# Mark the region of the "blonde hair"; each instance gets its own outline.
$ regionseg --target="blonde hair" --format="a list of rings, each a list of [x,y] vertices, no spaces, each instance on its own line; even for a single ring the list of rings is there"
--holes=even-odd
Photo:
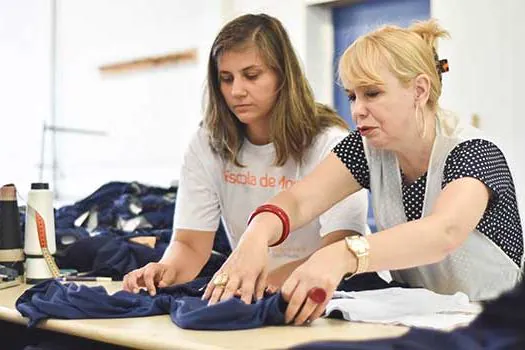
[[[359,38],[349,47],[344,52],[339,63],[339,76],[344,86],[352,85],[357,87],[384,84],[378,73],[381,66],[388,68],[402,84],[406,85],[420,74],[425,74],[429,77],[431,85],[427,105],[431,110],[435,111],[439,109],[438,100],[441,94],[441,73],[438,69],[437,46],[437,38],[449,37],[449,33],[439,26],[435,19],[424,21],[417,21],[407,29],[392,25],[384,26]]]
[[[285,29],[277,19],[264,14],[254,15],[250,14],[238,17],[224,26],[213,43],[209,57],[206,96],[206,103],[203,123],[209,132],[212,149],[225,159],[239,166],[243,166],[237,158],[245,137],[245,127],[229,109],[220,90],[218,67],[218,60],[223,52],[234,49],[240,49],[252,45],[257,48],[268,67],[276,72],[279,81],[278,96],[272,111],[270,134],[270,140],[274,145],[276,152],[275,165],[280,166],[284,165],[290,156],[300,163],[305,151],[324,128],[331,126],[349,127],[346,122],[329,107],[315,102],[312,91],[304,75]]]

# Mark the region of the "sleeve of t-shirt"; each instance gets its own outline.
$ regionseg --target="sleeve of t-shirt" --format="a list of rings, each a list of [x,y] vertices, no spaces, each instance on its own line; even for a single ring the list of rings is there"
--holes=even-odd
[[[504,155],[500,149],[490,141],[479,139],[474,139],[463,142],[457,145],[451,152],[447,158],[444,169],[442,188],[453,181],[460,178],[469,177],[477,179],[490,189],[491,193],[490,205],[495,204],[500,197],[512,186],[512,177]]]
[[[321,226],[320,235],[323,237],[332,232],[342,230],[351,230],[363,234],[367,231],[367,220],[368,196],[365,190],[361,190],[344,199],[335,205],[320,216],[319,221]],[[338,143],[345,139],[346,133],[331,135],[329,139],[321,151],[321,161],[325,158]]]
[[[370,187],[370,176],[369,169],[364,149],[362,137],[357,131],[353,131],[335,146],[332,151],[350,171],[358,183],[364,188],[369,189]]]
[[[207,142],[207,137],[201,128],[196,134],[190,143],[185,153],[179,180],[174,218],[174,229],[186,229],[204,231],[216,231],[218,227],[220,219],[220,209],[218,193],[211,174],[214,170],[214,156]]]

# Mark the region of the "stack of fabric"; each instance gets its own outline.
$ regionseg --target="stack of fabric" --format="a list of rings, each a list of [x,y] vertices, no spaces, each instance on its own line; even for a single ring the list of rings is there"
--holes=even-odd
[[[94,276],[109,276],[116,280],[122,279],[125,274],[150,262],[155,262],[160,259],[171,239],[174,213],[177,193],[177,187],[164,188],[149,186],[135,182],[111,182],[102,186],[90,195],[74,204],[62,207],[55,211],[55,225],[57,252],[56,259],[58,266],[63,269],[73,269]],[[224,229],[220,224],[214,242],[213,253],[208,263],[201,272],[201,276],[210,276],[221,266],[231,251]],[[24,223],[25,211],[22,207],[20,223]]]

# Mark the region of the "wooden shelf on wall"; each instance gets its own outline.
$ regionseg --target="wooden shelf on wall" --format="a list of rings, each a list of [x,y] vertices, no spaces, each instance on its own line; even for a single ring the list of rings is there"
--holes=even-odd
[[[157,56],[151,56],[128,61],[118,62],[100,66],[98,70],[102,73],[122,73],[131,71],[142,70],[183,63],[184,62],[197,62],[197,49],[190,49],[188,50]]]

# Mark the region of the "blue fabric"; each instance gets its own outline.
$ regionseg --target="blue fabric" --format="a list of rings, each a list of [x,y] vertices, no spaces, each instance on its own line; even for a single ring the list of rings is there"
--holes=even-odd
[[[114,234],[121,235],[125,233],[117,227],[119,220],[128,220],[138,216],[146,217],[150,214],[154,222],[146,222],[156,229],[171,229],[177,188],[163,188],[146,186],[136,182],[127,183],[121,182],[111,182],[102,186],[89,196],[71,205],[62,207],[55,212],[55,221],[57,244],[61,244],[61,236],[64,230],[75,229],[86,238],[90,236],[87,231],[74,225],[75,220],[87,211],[93,211],[97,213],[98,225],[95,230],[98,234]],[[136,213],[131,209],[132,204],[141,209],[140,213]]]
[[[128,350],[130,348],[99,342],[88,339],[46,330],[42,329],[28,328],[24,325],[0,320],[0,349],[5,350],[94,350]]]
[[[148,186],[135,182],[128,183],[122,182],[109,182],[98,189],[87,197],[73,204],[59,208],[55,213],[55,226],[57,245],[58,250],[67,247],[62,242],[62,236],[73,236],[77,238],[89,238],[90,235],[85,228],[74,226],[74,221],[84,213],[91,210],[97,212],[98,225],[95,230],[97,235],[124,236],[129,234],[119,229],[117,225],[119,220],[128,220],[140,216],[144,217],[147,227],[138,227],[136,231],[143,233],[153,231],[165,230],[164,238],[167,243],[171,236],[177,191],[177,187],[165,188]],[[215,237],[213,250],[227,256],[232,252],[222,225],[220,226]],[[140,208],[141,212],[136,215],[130,207],[131,203]]]
[[[362,350],[442,350],[446,349],[463,350],[521,350],[525,349],[525,342],[519,340],[517,334],[507,331],[495,329],[481,329],[475,333],[471,331],[467,332],[463,330],[446,333],[423,329],[411,329],[408,333],[398,338],[375,340],[356,342],[332,341],[328,342],[314,342],[294,347],[295,350],[303,350],[322,349],[326,350],[335,349]]]
[[[70,268],[100,276],[110,276],[119,281],[125,274],[150,262],[155,262],[159,260],[171,238],[177,188],[163,188],[146,186],[139,183],[109,182],[84,199],[55,211],[55,226],[57,249],[56,258],[59,268]],[[199,276],[209,276],[219,268],[231,252],[226,234],[221,223],[216,233],[213,246],[214,253]],[[87,211],[97,212],[98,225],[91,234],[83,227],[77,227],[73,224],[77,218]],[[139,236],[157,236],[157,243],[154,249],[129,242],[129,238]],[[131,232],[126,232],[119,228],[119,221],[133,219],[139,216],[144,219],[143,224]],[[140,214],[132,211],[132,205],[141,209]]]
[[[98,189],[86,198],[79,201],[72,205],[65,206],[57,210],[56,217],[56,227],[74,227],[74,221],[83,213],[96,207],[99,214],[99,225],[103,227],[110,227],[113,225],[115,216],[119,213],[128,213],[132,196],[137,198],[138,202],[144,196],[152,195],[163,196],[169,193],[176,193],[176,188],[163,188],[147,186],[136,182],[127,183],[123,182],[109,182]]]
[[[340,283],[337,288],[337,290],[342,291],[356,291],[373,290],[389,288],[396,287],[409,288],[409,286],[405,284],[400,283],[396,281],[387,282],[380,277],[377,273],[374,272],[370,273],[365,273],[352,276],[352,278],[348,279],[342,279]]]
[[[187,329],[214,330],[230,330],[254,328],[269,325],[284,325],[284,312],[287,306],[280,294],[267,295],[261,300],[246,306],[238,297],[207,307],[207,301],[201,300],[205,284],[210,279],[198,279],[186,284],[159,289],[157,295],[151,297],[144,291],[138,294],[121,291],[109,296],[103,287],[89,287],[72,283],[63,284],[54,280],[47,281],[37,285],[24,292],[16,302],[16,308],[25,317],[29,318],[29,327],[35,327],[39,321],[49,318],[73,319],[96,318],[119,318],[149,316],[163,314],[170,314],[171,319],[177,326]]]
[[[109,296],[103,287],[90,287],[74,284],[62,284],[54,280],[43,282],[26,291],[16,302],[16,308],[24,316],[30,318],[29,326],[33,327],[40,321],[49,317],[69,319],[90,318],[115,318],[148,316],[169,313],[173,322],[182,328],[208,330],[226,330],[254,328],[269,325],[283,325],[286,304],[280,294],[268,295],[261,301],[248,305],[236,298],[208,307],[200,298],[203,292],[203,287],[209,279],[199,279],[188,283],[158,290],[158,294],[152,298],[145,292],[134,294],[122,291]],[[438,350],[445,349],[468,350],[502,350],[525,349],[525,283],[522,282],[518,287],[494,300],[484,304],[483,312],[468,326],[448,332],[414,328],[401,337],[388,339],[354,342],[320,342],[301,345],[293,349],[351,349],[374,350]]]
[[[104,276],[109,276],[116,280],[120,279],[127,273],[150,262],[157,262],[162,256],[168,243],[157,243],[153,249],[144,245],[131,242],[122,237],[118,237],[109,241],[99,249],[93,261],[92,271],[89,275]]]
[[[58,250],[55,256],[55,260],[59,267],[64,268],[75,269],[81,272],[92,271],[95,258],[96,259],[97,255],[101,248],[112,241],[115,237],[107,236],[94,236],[96,237],[85,238],[77,242],[72,244],[63,250]]]
[[[144,266],[150,262],[156,262],[160,260],[168,244],[169,243],[158,241],[154,248],[128,241],[128,237],[119,237],[110,240],[104,245],[99,248],[93,260],[90,276],[107,276],[111,277],[115,280],[120,280],[127,273],[139,267]],[[222,265],[226,260],[226,256],[217,254],[212,254],[210,258],[197,277],[212,276]]]

